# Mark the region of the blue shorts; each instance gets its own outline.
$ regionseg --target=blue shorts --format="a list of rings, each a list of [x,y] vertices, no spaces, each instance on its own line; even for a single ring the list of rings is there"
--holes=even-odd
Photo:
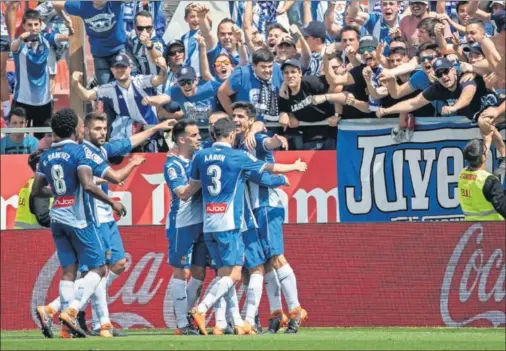
[[[266,258],[262,247],[257,229],[254,229],[243,232],[242,234],[245,247],[245,268],[250,269],[262,265],[266,262]]]
[[[115,221],[110,222],[101,224],[98,230],[101,237],[105,245],[107,261],[107,263],[112,265],[120,260],[125,258],[125,252],[122,241],[119,231],[118,227]]]
[[[196,224],[179,228],[168,228],[166,232],[169,243],[169,256],[168,263],[175,268],[188,269],[192,266],[206,267],[208,258],[208,253],[203,234],[203,223]]]
[[[106,264],[105,247],[94,224],[90,224],[85,228],[81,229],[57,222],[51,222],[50,226],[60,263],[64,268],[72,264],[78,263],[81,266],[86,266],[90,269],[102,266]]]
[[[245,247],[240,230],[232,230],[230,231],[212,233],[205,233],[204,235],[206,244],[214,264],[214,268],[217,269],[224,267],[239,266],[243,266],[245,258]]]
[[[283,230],[282,226],[284,221],[285,212],[283,207],[262,207],[254,210],[255,215],[259,229],[258,229],[260,240],[266,259],[268,259],[276,255],[282,255],[284,251]]]
[[[0,53],[6,52],[4,53],[6,53],[10,52],[10,43],[9,38],[6,34],[5,36],[1,35],[0,38]]]

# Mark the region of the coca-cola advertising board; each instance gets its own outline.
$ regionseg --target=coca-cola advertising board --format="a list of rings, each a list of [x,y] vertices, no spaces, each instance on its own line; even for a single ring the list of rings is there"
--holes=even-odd
[[[277,188],[285,205],[286,223],[324,223],[339,222],[338,207],[336,156],[336,151],[308,151],[300,152],[285,151],[275,153],[276,161],[280,163],[291,163],[300,158],[308,163],[308,171],[304,173],[292,173],[288,175],[291,186]],[[163,169],[166,158],[166,154],[146,154],[146,162],[134,170],[123,186],[110,186],[110,195],[121,199],[127,210],[127,215],[120,220],[118,225],[155,225],[164,224],[169,207],[170,194],[164,180]],[[0,166],[2,170],[1,185],[1,196],[0,229],[7,229],[14,228],[15,215],[18,204],[18,192],[33,174],[27,163],[28,156],[22,155],[3,155],[0,159]]]
[[[300,301],[310,314],[307,326],[317,327],[392,326],[478,326],[485,327],[505,325],[505,279],[506,273],[504,223],[480,223],[459,222],[449,223],[318,224],[285,224],[285,254],[296,274]],[[171,269],[167,263],[167,242],[164,228],[160,226],[135,226],[120,228],[129,262],[127,270],[112,284],[108,292],[113,323],[123,328],[142,327],[171,328],[175,326],[170,289]],[[36,327],[33,311],[37,305],[48,303],[57,296],[61,273],[50,232],[46,230],[19,231],[8,230],[2,232],[1,259],[1,329],[24,329]],[[263,296],[260,307],[261,320],[264,324],[268,316],[267,298]],[[204,292],[214,275],[213,271],[208,271]],[[242,305],[244,299],[243,289],[237,286]]]

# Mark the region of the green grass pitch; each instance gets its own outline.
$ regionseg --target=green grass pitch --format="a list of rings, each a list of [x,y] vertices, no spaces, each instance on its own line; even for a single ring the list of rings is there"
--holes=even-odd
[[[505,350],[506,334],[504,328],[489,329],[475,328],[302,328],[296,335],[279,334],[273,335],[239,336],[174,336],[171,330],[128,330],[129,337],[107,339],[96,337],[91,337],[84,339],[45,339],[38,330],[16,331],[1,331],[1,350],[8,350]]]

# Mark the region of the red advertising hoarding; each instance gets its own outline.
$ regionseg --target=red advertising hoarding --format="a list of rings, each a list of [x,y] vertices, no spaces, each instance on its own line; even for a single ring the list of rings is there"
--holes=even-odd
[[[338,212],[336,155],[336,151],[313,151],[297,152],[286,151],[275,153],[276,161],[280,163],[291,163],[300,158],[308,163],[308,171],[304,173],[292,173],[288,175],[291,183],[290,187],[280,187],[279,191],[287,209],[286,223],[316,223],[339,222]],[[169,204],[170,195],[164,181],[163,168],[166,158],[165,154],[146,154],[147,161],[135,170],[122,187],[118,186],[110,186],[111,196],[120,197],[127,209],[128,215],[120,220],[119,225],[153,225],[164,224]],[[18,155],[5,155],[0,158],[0,166],[2,170],[1,185],[1,198],[0,229],[10,229],[14,227],[14,221],[18,200],[18,193],[20,189],[33,174],[27,163],[28,156]]]
[[[315,327],[392,326],[505,326],[505,281],[506,273],[505,256],[504,223],[458,223],[313,224],[284,225],[286,256],[296,273],[299,299],[310,315],[307,325]],[[175,326],[169,283],[172,271],[167,262],[167,242],[163,226],[136,226],[121,228],[129,263],[126,272],[113,283],[109,291],[110,310],[113,323],[122,327],[153,327],[162,328]],[[57,296],[60,271],[51,235],[48,230],[36,231],[9,231],[2,231],[1,260],[1,329],[23,329],[36,327],[32,312],[37,305],[48,303]],[[265,294],[261,301],[260,314],[265,325],[268,314],[267,298]],[[205,288],[214,275],[213,271],[208,271]],[[238,286],[241,305],[244,300],[243,290]]]

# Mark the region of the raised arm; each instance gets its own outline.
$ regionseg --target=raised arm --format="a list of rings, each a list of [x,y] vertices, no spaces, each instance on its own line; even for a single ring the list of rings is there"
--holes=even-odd
[[[219,88],[217,94],[217,96],[225,112],[230,115],[231,117],[233,113],[231,105],[232,105],[232,101],[230,97],[235,93],[230,86],[229,80],[227,78],[227,80],[223,82],[221,86]]]
[[[77,94],[81,101],[85,102],[88,101],[96,101],[97,99],[97,94],[95,90],[89,90],[85,88],[82,84],[83,74],[84,73],[76,71],[72,73],[72,85],[74,88],[74,90]]]
[[[199,62],[200,68],[201,78],[203,81],[207,81],[214,80],[214,77],[212,76],[210,68],[207,54],[207,50],[206,41],[203,37],[199,35],[195,35],[195,39],[199,45]]]
[[[472,17],[477,18],[487,23],[490,22],[491,16],[490,14],[484,11],[479,8],[480,2],[478,1],[469,1],[469,2],[466,9],[467,14]]]
[[[216,48],[217,43],[217,39],[213,35],[211,31],[211,27],[208,19],[209,7],[204,4],[195,4],[195,10],[199,16],[200,26],[199,25],[200,33],[205,41],[207,48],[212,49]]]
[[[336,37],[341,31],[343,26],[339,26],[334,23],[335,17],[335,10],[336,2],[335,0],[331,0],[325,13],[324,21],[326,27],[327,33],[333,37]]]
[[[154,76],[151,81],[152,85],[155,87],[162,85],[167,81],[168,75],[168,69],[167,64],[164,57],[160,55],[154,62],[154,64],[160,68],[160,73],[159,71],[158,75]]]

